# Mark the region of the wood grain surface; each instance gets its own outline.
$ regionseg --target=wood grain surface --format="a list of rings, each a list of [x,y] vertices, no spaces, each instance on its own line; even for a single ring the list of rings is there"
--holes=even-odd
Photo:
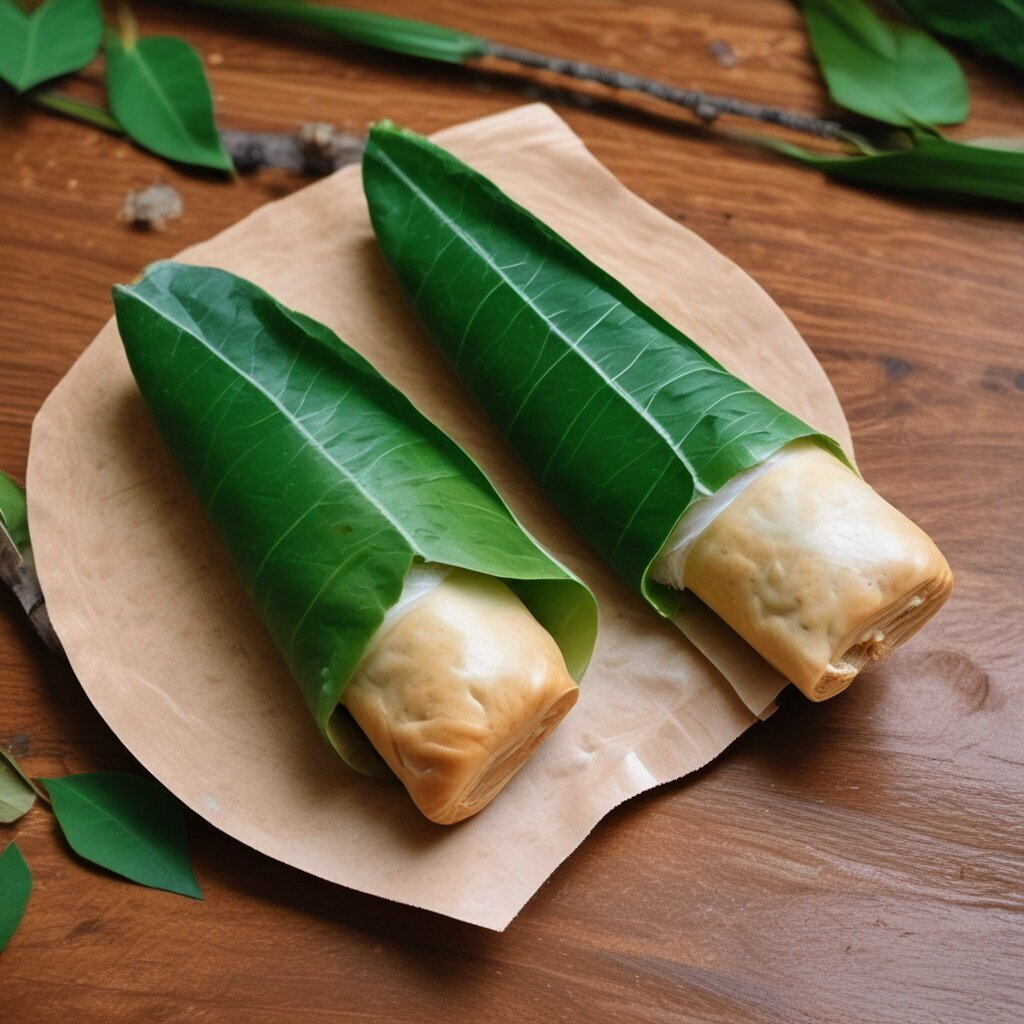
[[[73,858],[44,809],[0,830],[0,844],[17,837],[37,883],[23,926],[0,959],[0,1018],[6,1021],[393,1022],[823,1022],[992,1024],[1024,1018],[1024,699],[1023,686],[1024,224],[1012,210],[853,190],[734,142],[679,115],[565,104],[559,111],[624,184],[704,236],[762,283],[797,324],[827,369],[849,414],[862,468],[878,489],[929,531],[953,563],[959,586],[947,609],[920,637],[837,699],[818,707],[787,693],[781,711],[698,775],[632,801],[607,818],[501,935],[322,883],[270,861],[191,819],[192,857],[207,898],[202,904],[121,883]],[[302,186],[302,180],[272,171],[231,183],[170,168],[118,139],[18,104],[5,91],[0,105],[0,467],[23,475],[33,412],[110,313],[109,286],[132,278],[144,264],[215,233],[264,202]],[[830,113],[794,6],[783,0],[520,0],[514,3],[365,0],[364,6],[448,23],[497,39],[808,112]],[[426,132],[538,97],[539,84],[409,61],[174,4],[135,4],[144,33],[180,32],[204,52],[224,126],[284,130],[314,119],[357,131],[384,115]],[[33,638],[8,594],[0,595],[0,741],[16,740],[33,775],[134,766],[84,697],[71,673]],[[963,56],[972,89],[972,121],[956,136],[1024,135],[1021,78]],[[116,219],[126,192],[162,178],[182,192],[186,214],[163,234],[134,231]],[[708,46],[724,39],[738,60],[725,68]],[[103,76],[97,63],[80,92],[90,96]]]

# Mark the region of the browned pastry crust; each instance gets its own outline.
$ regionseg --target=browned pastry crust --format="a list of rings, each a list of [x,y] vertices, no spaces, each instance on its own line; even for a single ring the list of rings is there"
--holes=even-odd
[[[497,794],[574,704],[579,693],[555,641],[504,583],[487,576],[456,570],[379,632],[345,690],[343,701],[358,725],[407,790],[419,809],[434,822],[451,825],[478,812]]]
[[[809,445],[755,479],[703,531],[689,549],[683,571],[684,584],[813,701],[827,699],[846,687],[867,662],[882,658],[915,633],[937,611],[952,591],[953,580],[949,565],[930,538],[835,457],[816,445]]]

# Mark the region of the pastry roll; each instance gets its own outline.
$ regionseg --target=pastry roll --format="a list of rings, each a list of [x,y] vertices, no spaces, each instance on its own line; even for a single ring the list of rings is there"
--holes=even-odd
[[[823,700],[843,690],[869,661],[882,658],[920,629],[950,595],[953,582],[948,563],[928,536],[840,461],[812,441],[798,441],[760,465],[734,478],[720,491],[691,505],[651,569],[655,581],[691,591],[812,700]]]
[[[579,689],[567,669],[559,647],[506,584],[492,578],[460,570],[424,571],[431,583],[411,578],[412,600],[400,602],[386,618],[344,691],[343,702],[354,720],[426,817],[443,825],[469,817],[488,804],[576,702]]]

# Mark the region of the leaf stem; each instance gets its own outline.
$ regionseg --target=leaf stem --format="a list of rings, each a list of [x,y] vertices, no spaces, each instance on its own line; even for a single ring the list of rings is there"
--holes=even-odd
[[[135,48],[138,37],[138,31],[137,22],[126,0],[121,0],[118,4],[118,17],[120,28],[120,37],[124,49],[129,51]]]
[[[38,105],[110,132],[123,134],[123,130],[115,118],[104,108],[98,105],[74,99],[56,90],[30,92],[30,99]]]

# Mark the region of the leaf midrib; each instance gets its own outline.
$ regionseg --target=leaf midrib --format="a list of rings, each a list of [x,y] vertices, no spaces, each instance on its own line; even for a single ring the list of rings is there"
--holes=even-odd
[[[197,141],[177,111],[171,103],[155,78],[140,48],[138,42],[133,48],[123,50],[124,55],[130,59],[135,60],[143,76],[161,104],[177,126],[186,141],[200,149],[205,150],[205,146]]]
[[[29,77],[28,73],[35,56],[38,45],[38,31],[41,15],[50,0],[47,0],[47,4],[45,4],[25,17],[27,29],[26,42],[26,47],[19,79],[19,89],[25,89]]]

